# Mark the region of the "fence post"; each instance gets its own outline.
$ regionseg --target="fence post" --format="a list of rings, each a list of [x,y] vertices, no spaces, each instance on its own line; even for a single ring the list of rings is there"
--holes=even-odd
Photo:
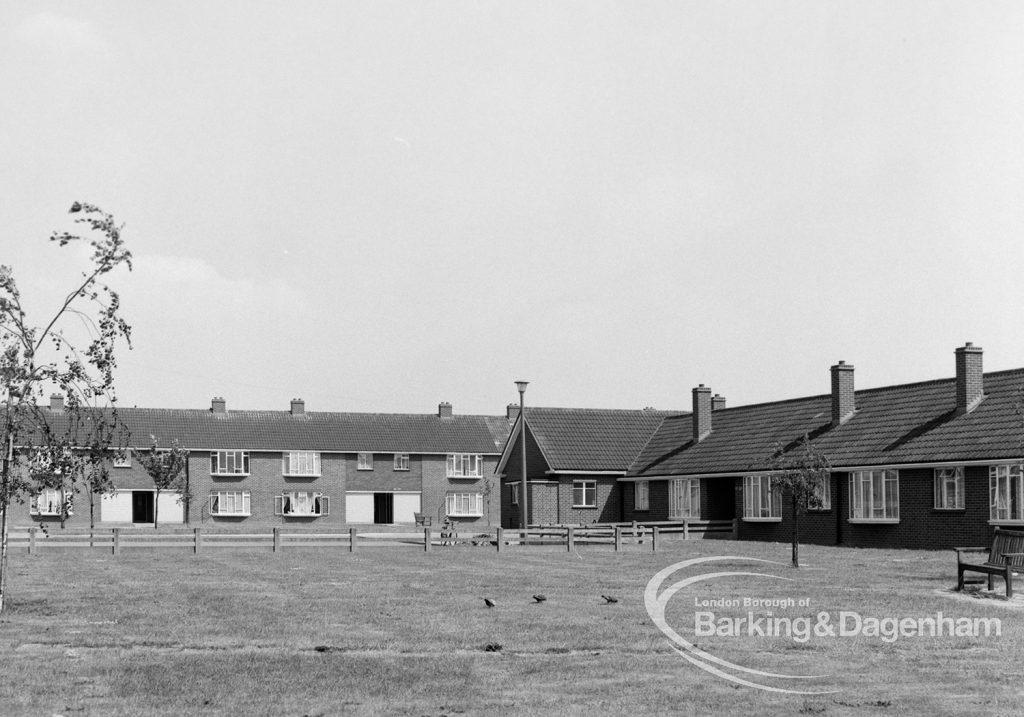
[[[739,523],[738,519],[734,518],[732,522],[732,540],[739,540]]]
[[[431,548],[431,529],[428,527],[424,527],[424,548],[425,552],[430,552]]]
[[[659,526],[652,526],[651,543],[652,541],[652,552],[656,552],[657,548],[659,532]]]
[[[36,527],[29,528],[29,555],[35,553],[36,549]]]
[[[197,554],[199,553],[202,545],[201,530],[198,526],[194,530],[194,553]]]
[[[621,550],[622,534],[621,527],[615,525],[614,530],[614,550],[617,552]]]
[[[684,540],[689,540],[689,522],[687,518],[683,518],[683,532]]]
[[[281,549],[281,537],[280,528],[276,527],[273,530],[273,552],[279,552]]]
[[[354,552],[356,547],[357,535],[357,529],[353,527],[349,529],[349,552]]]
[[[572,552],[575,548],[575,543],[574,526],[567,526],[567,551]]]
[[[496,529],[496,542],[497,552],[502,552],[503,534],[503,528],[499,526]]]
[[[119,555],[120,551],[120,528],[112,528],[113,538],[113,542],[112,551],[113,555]]]

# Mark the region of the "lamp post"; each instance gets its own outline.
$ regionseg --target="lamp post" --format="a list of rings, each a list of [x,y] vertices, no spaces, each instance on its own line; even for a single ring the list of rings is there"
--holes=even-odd
[[[525,415],[524,394],[528,383],[528,381],[515,381],[520,397],[520,433],[521,455],[521,478],[519,502],[521,529],[525,531],[528,525],[527,480],[526,448]],[[525,534],[523,537],[525,541]]]

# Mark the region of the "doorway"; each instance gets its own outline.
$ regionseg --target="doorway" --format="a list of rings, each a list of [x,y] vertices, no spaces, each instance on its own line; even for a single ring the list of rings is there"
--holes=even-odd
[[[390,524],[394,522],[393,518],[394,512],[394,495],[391,493],[374,493],[374,524]]]
[[[141,491],[137,490],[132,492],[132,523],[154,523],[155,517],[155,491]]]

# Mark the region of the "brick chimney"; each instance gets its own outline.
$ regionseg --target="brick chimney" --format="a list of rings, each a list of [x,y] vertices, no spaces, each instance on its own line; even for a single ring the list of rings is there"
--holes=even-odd
[[[520,408],[519,404],[514,403],[507,404],[506,412],[507,420],[513,422],[518,418],[519,414]]]
[[[956,363],[956,414],[963,414],[972,411],[981,401],[984,397],[982,365],[982,348],[974,346],[971,342],[967,342],[965,346],[955,349]]]
[[[441,402],[438,407],[438,418],[451,418],[453,414],[452,407],[451,403],[447,402]]]
[[[290,405],[290,412],[292,416],[305,416],[305,407],[304,400],[300,398],[292,398]]]
[[[222,397],[214,397],[211,402],[211,412],[215,414],[226,414],[226,400]]]
[[[52,412],[62,412],[64,409],[64,395],[57,393],[53,393],[50,397],[50,402],[49,407]]]
[[[700,442],[710,434],[712,429],[712,406],[711,389],[701,384],[692,390],[693,409],[692,414],[693,442]]]
[[[711,405],[712,411],[720,410],[726,408],[726,398],[716,393],[711,399]]]
[[[841,360],[830,368],[831,374],[831,426],[838,426],[851,419],[855,411],[854,372],[854,366],[848,364]]]

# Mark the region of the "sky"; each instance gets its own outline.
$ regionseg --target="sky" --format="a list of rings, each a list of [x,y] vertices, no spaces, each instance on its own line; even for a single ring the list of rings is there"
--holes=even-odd
[[[117,389],[120,405],[203,409],[218,395],[232,408],[287,410],[291,398],[304,397],[308,410],[430,413],[447,400],[458,414],[499,414],[518,397],[514,380],[528,380],[527,406],[690,409],[692,388],[704,383],[734,406],[829,392],[829,367],[841,359],[856,366],[857,389],[953,376],[955,348],[969,341],[984,348],[985,371],[1024,367],[1020,280],[1024,255],[1024,4],[1017,2],[598,2],[301,2],[44,2],[0,4],[0,263],[12,266],[32,316],[42,319],[86,264],[84,253],[48,243],[50,232],[68,227],[72,201],[96,203],[122,223],[135,268],[109,277],[133,331],[133,346],[118,357]]]

